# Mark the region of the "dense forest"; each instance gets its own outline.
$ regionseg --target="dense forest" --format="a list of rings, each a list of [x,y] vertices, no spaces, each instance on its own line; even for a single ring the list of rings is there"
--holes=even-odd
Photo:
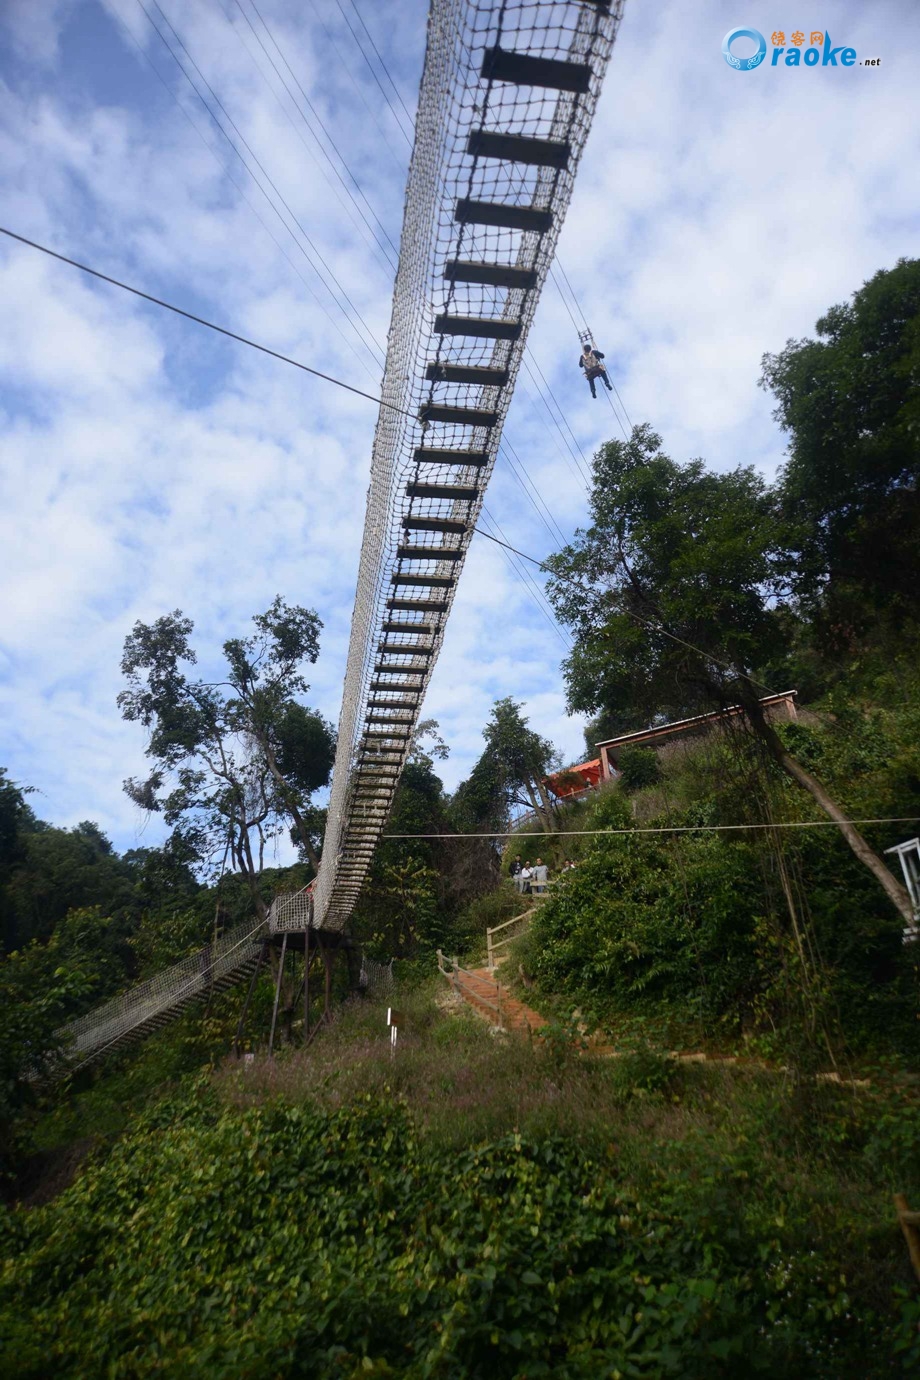
[[[146,734],[149,777],[124,783],[131,800],[165,824],[166,843],[119,854],[94,822],[63,829],[39,819],[30,785],[0,770],[0,1164],[7,1203],[0,1315],[9,1375],[496,1376],[877,1376],[908,1372],[920,1359],[920,1303],[889,1206],[892,1191],[920,1200],[920,943],[904,942],[915,915],[890,848],[920,832],[920,260],[900,260],[762,365],[788,453],[772,483],[745,463],[724,471],[672,457],[650,424],[601,447],[593,461],[589,524],[548,561],[548,596],[574,647],[562,667],[570,710],[591,715],[585,745],[652,724],[741,705],[726,730],[667,751],[626,750],[618,781],[585,803],[561,807],[544,778],[565,765],[513,699],[495,703],[471,774],[450,794],[437,773],[449,749],[432,719],[418,726],[388,831],[377,851],[351,926],[355,950],[394,966],[410,1025],[405,1057],[390,1062],[374,1003],[353,993],[354,964],[337,975],[339,1017],[305,1054],[293,1039],[272,1065],[227,1063],[242,993],[218,994],[139,1047],[68,1074],[65,1023],[188,954],[312,879],[318,865],[336,733],[308,703],[307,670],[320,653],[320,616],[279,599],[226,645],[223,689],[195,678],[194,622],[179,609],[126,632],[119,712]],[[551,1021],[537,1049],[503,1050],[475,1021],[441,1009],[435,950],[479,957],[487,927],[524,909],[506,874],[512,852],[567,870],[513,948],[508,982]],[[258,982],[245,1044],[259,1054],[273,994],[268,972]],[[798,720],[770,720],[762,696],[796,689]],[[739,1066],[677,1065],[675,1048],[741,1058]],[[279,836],[298,852],[291,868],[265,865]],[[619,1046],[621,1061],[591,1060],[591,1039]],[[527,810],[510,848],[495,841]]]

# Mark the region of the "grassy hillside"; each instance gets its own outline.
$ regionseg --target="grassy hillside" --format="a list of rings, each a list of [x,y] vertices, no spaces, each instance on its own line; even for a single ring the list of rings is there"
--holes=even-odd
[[[446,1010],[440,989],[425,989],[406,1001],[406,1041],[391,1060],[380,1007],[352,1001],[312,1056],[232,1067],[194,1079],[150,1109],[54,1203],[3,1218],[6,1262],[0,1282],[0,1326],[9,1376],[383,1377],[691,1376],[884,1376],[919,1360],[906,1256],[890,1210],[890,1191],[917,1170],[918,1119],[893,1088],[850,1091],[783,1077],[677,1064],[647,1050],[621,1060],[587,1059],[553,1036],[535,1048],[498,1039],[471,1016]]]

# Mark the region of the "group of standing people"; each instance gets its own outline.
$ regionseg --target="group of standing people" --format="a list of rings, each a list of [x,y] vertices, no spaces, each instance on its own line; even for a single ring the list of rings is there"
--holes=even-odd
[[[547,888],[549,877],[549,869],[539,856],[534,864],[522,861],[521,855],[517,855],[510,865],[509,874],[517,891],[522,895],[544,894]],[[561,871],[565,872],[574,868],[574,863],[567,858]]]

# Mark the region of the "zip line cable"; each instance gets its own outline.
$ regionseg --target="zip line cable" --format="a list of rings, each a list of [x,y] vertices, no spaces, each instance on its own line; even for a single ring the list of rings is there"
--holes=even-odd
[[[340,328],[288,252],[262,217],[243,185],[239,182],[230,168],[222,159],[178,97],[134,34],[121,19],[115,16],[124,33],[129,37],[153,73],[215,161],[223,175],[228,178],[265,232],[288,263],[316,304],[327,318],[348,349],[353,350],[353,346],[343,335]]]
[[[672,633],[663,627],[643,618],[631,610],[625,608],[620,611],[647,629],[665,637],[703,657],[705,661],[718,666],[747,681],[754,687],[765,690],[771,695],[778,693],[747,674],[728,664]],[[554,578],[571,585],[583,591],[584,587],[579,581],[559,574],[548,565],[529,555],[509,546],[515,554],[544,570]],[[475,526],[474,531],[492,541],[497,543],[499,539]]]
[[[209,106],[206,99],[199,90],[166,38],[142,3],[138,0],[151,26],[182,75],[203,107],[210,121],[215,125],[235,156],[242,164],[246,172],[266,201],[301,254],[323,283],[336,305],[340,305],[318,271],[309,254],[268,193],[220,123]],[[316,292],[296,267],[288,254],[282,249],[285,256],[336,333],[358,361],[369,377],[373,378],[373,374],[368,365],[366,357],[356,349],[354,345],[344,334],[339,324],[331,315],[327,306],[318,296]],[[215,150],[198,130],[199,136],[207,146],[220,167],[240,191],[256,216],[276,245],[281,248],[277,240],[265,223],[228,168],[221,160]],[[193,127],[197,129],[175,92],[166,81],[135,38],[134,43],[140,48],[149,64]]]
[[[583,321],[580,327],[558,279],[555,274],[555,265],[550,271],[552,280],[572,322],[573,326],[580,337],[584,333],[590,334],[590,329],[562,267],[560,262],[559,266],[571,293],[576,310]],[[608,402],[620,428],[623,432],[625,440],[629,441],[629,434],[612,401],[609,390],[605,389]]]
[[[0,233],[12,240],[31,248],[97,279],[226,337],[385,408],[415,420],[415,414],[279,352],[115,278],[4,227],[0,225]],[[544,616],[552,619],[554,628],[561,637],[565,636],[553,614],[548,614],[538,602],[537,607]],[[514,553],[515,548],[495,537],[489,538]]]
[[[367,339],[362,340],[362,344],[380,352],[366,323],[321,252],[275,183],[192,56],[183,40],[163,10],[158,0],[151,1],[169,28],[175,39],[220,110],[226,118],[234,132],[255,162],[260,171],[314,253],[367,335]],[[314,270],[361,340],[361,333],[354,324],[321,273],[311,261]],[[143,0],[136,0],[144,11],[150,17]],[[225,133],[213,113],[209,111],[216,124]],[[227,137],[232,147],[236,150],[232,140]],[[180,62],[180,68],[187,77],[185,70]]]
[[[527,829],[523,836],[520,830],[477,833],[415,834],[386,833],[380,837],[391,839],[438,839],[445,840],[483,838],[515,838],[535,836],[565,839],[569,837],[609,835],[623,836],[759,830],[787,828],[791,829],[817,827],[838,828],[840,823],[852,825],[903,823],[916,823],[919,816],[854,819],[841,821],[823,820],[711,825],[643,827],[632,829],[558,830],[556,831]]]
[[[89,275],[220,334],[385,408],[415,420],[416,414],[353,386],[343,381],[272,349],[166,301],[125,283],[14,232],[0,225],[0,233],[11,239],[41,252]]]
[[[557,253],[551,271],[554,283],[562,299],[577,330],[579,329],[566,300],[558,280],[555,276],[555,269],[558,268],[571,296],[577,312],[581,316],[585,330],[589,330],[583,311],[560,258]],[[613,380],[613,390],[631,432],[633,425],[617,388],[615,381]],[[608,395],[608,400],[620,426],[626,431]]]
[[[550,513],[549,522],[536,503],[525,483],[526,477],[527,483],[531,482],[524,472],[518,468],[518,464],[513,457],[514,453],[508,447],[508,443],[503,436],[499,452],[499,456],[504,459],[510,473],[541,523],[546,530],[551,542],[555,545],[558,539],[565,546],[565,538],[557,527],[558,536],[553,532],[550,522],[557,526]],[[539,495],[537,489],[533,491]]]
[[[561,626],[544,593],[525,567],[508,550],[503,552],[511,569],[528,587],[528,592],[532,592],[538,608],[562,642],[567,651],[572,651],[572,644],[568,635]],[[500,525],[484,505],[482,510],[486,518],[503,539],[505,535]]]
[[[516,481],[522,489],[528,501],[534,509],[543,524],[546,528],[553,542],[558,540],[563,546],[567,540],[547,507],[538,491],[533,485],[522,463],[508,440],[503,437],[502,441],[502,445],[508,449],[515,456],[513,461],[507,453],[505,457],[508,462]],[[370,38],[375,51],[386,73],[391,85],[396,92],[407,118],[411,123],[411,117],[400,97],[395,83],[386,66],[386,64],[380,55],[371,37],[356,5],[350,0],[359,20]],[[258,16],[266,32],[269,36],[274,46],[290,72],[292,70],[279,45],[268,26],[256,3],[256,0],[249,0],[250,5]],[[349,66],[345,62],[339,50],[335,44],[333,37],[314,3],[313,7],[317,18],[322,25],[327,37],[334,47],[336,54],[349,76],[351,77],[351,72]],[[564,443],[568,446],[556,420],[553,415],[552,410],[539,383],[535,380],[531,374],[531,378],[538,395],[541,399],[556,429],[562,437]],[[558,402],[553,395],[553,402],[565,422],[564,415]],[[394,119],[399,120],[398,113],[388,101]],[[583,472],[581,476],[586,485],[590,485],[590,481],[588,475]],[[350,172],[344,159],[340,153],[338,157],[342,158],[343,165],[352,177],[352,180],[355,180]],[[582,470],[570,447],[568,447],[570,455],[571,453],[579,470]],[[566,421],[566,427],[574,441],[574,434]],[[378,128],[385,138],[386,137],[378,120],[376,121]],[[547,522],[547,517],[555,528],[555,535]],[[233,0],[239,9],[241,5],[241,0]],[[347,16],[344,15],[341,5],[338,6],[347,23]],[[533,497],[528,491],[527,485],[533,490]],[[525,358],[525,367],[528,367],[528,372],[530,373],[529,366]],[[546,518],[540,511],[541,506],[546,514]],[[546,383],[545,379],[540,370],[539,372]],[[564,454],[560,448],[560,453],[565,458]],[[375,216],[379,224],[379,218],[372,212]],[[586,459],[582,452],[582,460]],[[360,88],[356,88],[360,92]],[[298,81],[298,86],[301,84]],[[555,620],[555,615],[552,616]],[[537,367],[539,371],[539,365]],[[303,90],[302,86],[300,89]],[[539,503],[540,507],[537,506]]]
[[[363,329],[369,335],[368,327],[300,220],[292,209],[199,67],[157,0],[151,1],[171,31],[176,41],[238,138],[253,160],[278,200],[294,223]],[[361,331],[342,306],[329,282],[286,223],[274,203],[246,163],[230,136],[204,100],[182,63],[153,19],[143,0],[136,1],[207,110],[209,115],[248,171],[300,248],[335,303],[339,306],[364,348],[381,354],[374,340],[363,337]],[[362,360],[363,366],[367,369],[366,361]]]
[[[549,418],[554,443],[559,454],[578,483],[589,484],[589,477],[583,468],[580,458],[576,455],[564,434],[546,396],[536,378],[531,367],[531,362],[525,353],[522,364]]]
[[[240,184],[195,123],[172,88],[134,35],[123,22],[119,21],[128,33],[150,67],[218,164],[222,171],[239,191],[258,221],[286,259],[347,349],[351,351],[369,376],[373,378],[365,357],[356,350],[313,287],[304,276],[263,219]],[[151,26],[189,84],[210,119],[218,128],[251,179],[262,194],[301,254],[315,271],[314,265],[300,242],[227,134],[221,127],[201,94],[152,18],[148,15]]]
[[[590,463],[571,427],[561,405],[558,400],[533,353],[529,351],[529,360],[539,376],[546,390],[549,394],[576,450],[584,465],[590,468]],[[585,473],[586,482],[590,489],[590,473]],[[581,463],[578,469],[582,469]]]
[[[510,555],[506,554],[506,559],[513,573],[523,580],[528,591],[534,599],[538,609],[542,615],[550,624],[562,641],[567,650],[571,650],[571,642],[566,633],[564,633],[559,624],[555,614],[545,597],[545,596],[536,583],[528,574],[525,567],[521,566],[520,565],[516,558],[511,557]],[[564,535],[558,527],[558,524],[556,527],[556,534],[555,536],[543,518],[532,497],[524,486],[519,473],[515,473],[515,478],[520,485],[528,500],[534,508],[534,510],[547,527],[550,537],[554,542],[558,539],[564,546],[565,542],[565,538]],[[289,71],[293,72],[279,45],[270,30],[264,18],[259,10],[255,0],[248,0],[254,11],[258,16],[262,25],[285,64]],[[249,27],[259,42],[272,64],[273,68],[279,76],[289,95],[291,94],[289,89],[281,77],[276,65],[272,60],[270,56],[265,49],[264,45],[258,37],[248,17],[245,13],[239,0],[234,0],[234,2],[246,21]],[[353,182],[355,180],[349,170],[347,164],[338,149],[336,147],[336,151],[346,170],[352,178]],[[543,399],[544,406],[546,406],[551,419],[556,425],[558,431],[558,424],[555,423],[555,419],[544,397]],[[502,538],[505,535],[494,518],[490,518],[491,521],[501,534]],[[397,89],[392,78],[387,70],[387,74],[391,84],[396,91]],[[360,12],[353,6],[358,17],[366,31],[366,26],[363,25],[363,20],[361,20]],[[526,474],[522,467],[518,458],[516,456],[518,465],[522,474]],[[540,501],[542,503],[538,492],[534,487],[534,494]],[[260,74],[266,82],[268,84],[264,73],[259,67]],[[386,71],[386,66],[382,59],[380,61]],[[300,112],[306,123],[306,118],[301,110]],[[546,509],[547,515],[551,517],[548,509]],[[535,383],[535,385],[539,392],[539,385]],[[309,100],[304,92],[305,97],[310,105]],[[527,482],[530,483],[529,476],[527,476]],[[250,52],[249,56],[254,59],[252,54]],[[406,111],[407,118],[412,118],[408,116],[408,112]],[[376,53],[376,45],[373,45]],[[310,106],[311,110],[313,109],[312,103]],[[403,108],[405,111],[405,107],[403,103]],[[374,41],[371,39],[372,45]],[[396,114],[394,110],[394,118]],[[300,86],[299,81],[297,86]],[[303,91],[302,87],[299,88]]]
[[[548,622],[562,642],[567,651],[571,650],[572,644],[567,634],[562,629],[558,621],[554,612],[545,597],[542,591],[537,584],[528,573],[525,567],[521,565],[517,558],[506,552],[505,557],[506,561],[514,574],[524,582],[526,592],[530,594],[533,598],[538,610]],[[258,16],[275,47],[281,56],[290,71],[290,64],[284,59],[279,46],[271,33],[254,0],[250,0],[253,9]],[[516,472],[515,477],[521,485],[525,495],[531,503],[538,515],[542,517],[533,499],[524,487],[518,474]],[[497,522],[487,511],[486,515],[491,524],[498,530],[502,537],[506,536]],[[237,7],[243,15],[253,33],[255,34],[253,27],[248,18],[243,10],[239,0],[235,0]],[[563,545],[565,542],[565,537],[557,526],[558,539]],[[547,530],[550,535],[552,541],[557,540],[547,525]],[[533,493],[539,497],[538,492],[535,488]],[[343,164],[348,171],[344,158],[342,159]],[[263,79],[267,81],[260,69],[259,69]],[[391,83],[396,90],[395,85],[390,77]],[[277,72],[276,64],[272,63],[273,66]],[[360,20],[360,14],[356,9],[356,11]],[[546,513],[550,514],[548,508]],[[264,52],[264,44],[262,44],[263,50]],[[284,84],[287,91],[286,82]],[[341,159],[341,154],[338,155]],[[521,468],[523,473],[523,466]]]
[[[558,540],[565,546],[566,539],[554,516],[530,476],[525,465],[513,444],[503,435],[501,443],[506,452],[505,458],[519,477],[519,482],[534,511],[546,527],[552,541]]]
[[[384,272],[389,276],[396,268],[390,248],[381,240],[323,145],[260,36],[255,30],[247,14],[241,9],[242,16],[272,67],[285,92],[297,111],[320,152],[351,203],[350,207],[343,199],[341,191],[335,185],[277,91],[273,86],[257,56],[248,46],[239,27],[228,13],[227,22],[290,126],[339,204]]]
[[[400,133],[406,141],[411,152],[413,144],[413,139],[406,131],[401,121],[366,52],[340,1],[336,0],[336,4],[351,34],[357,48],[364,60],[387,106],[393,115]]]
[[[368,230],[374,237],[375,242],[385,254],[391,267],[395,268],[398,257],[398,249],[368,200],[360,184],[351,172],[348,165],[326,125],[290,64],[254,0],[250,0],[250,4],[278,55],[297,87],[306,104],[371,216],[376,222],[386,242],[386,246],[381,245],[375,229],[368,220],[338,169],[319,139],[307,117],[244,9],[240,0],[233,0],[240,13],[268,59],[295,107]],[[267,80],[259,67],[260,72],[267,84]]]
[[[354,11],[388,80],[404,113],[410,129],[414,132],[415,120],[412,114],[407,108],[397,85],[392,77],[385,61],[379,51],[371,33],[361,13],[355,0],[349,0],[351,7]]]
[[[379,117],[378,110],[369,104],[362,87],[358,83],[350,65],[343,56],[333,33],[327,25],[321,12],[317,7],[316,0],[309,0],[314,14],[351,84],[358,95],[365,109],[375,125],[383,141],[401,174],[405,174],[405,161],[394,149]]]

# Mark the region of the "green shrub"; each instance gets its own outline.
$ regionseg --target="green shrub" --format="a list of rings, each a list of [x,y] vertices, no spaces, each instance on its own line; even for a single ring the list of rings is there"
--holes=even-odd
[[[658,1190],[646,1193],[625,1182],[616,1149],[592,1156],[566,1135],[509,1135],[459,1150],[420,1140],[406,1109],[384,1095],[337,1108],[277,1103],[244,1111],[223,1107],[204,1088],[158,1106],[104,1164],[92,1166],[57,1203],[6,1222],[7,1264],[0,1279],[0,1318],[9,1377],[247,1377],[253,1380],[310,1376],[496,1377],[549,1376],[572,1380],[614,1375],[716,1380],[750,1372],[766,1376],[871,1377],[889,1374],[895,1322],[853,1297],[832,1251],[820,1251],[805,1201],[783,1202],[749,1190],[751,1151],[718,1165],[704,1141],[689,1140],[677,1156],[647,1165]]]
[[[633,746],[624,748],[619,757],[618,766],[620,773],[620,785],[627,791],[634,791],[658,784],[662,778],[658,754],[654,749]]]

